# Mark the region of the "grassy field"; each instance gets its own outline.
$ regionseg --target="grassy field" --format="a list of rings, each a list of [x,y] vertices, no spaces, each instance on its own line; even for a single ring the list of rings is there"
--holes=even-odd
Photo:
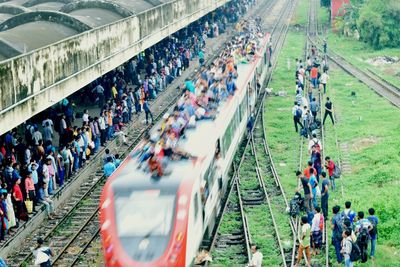
[[[400,156],[399,152],[400,142],[400,111],[362,84],[339,69],[332,69],[330,73],[331,79],[328,89],[328,95],[332,97],[338,122],[335,129],[327,122],[325,153],[336,159],[348,153],[351,172],[345,174],[342,179],[338,180],[338,186],[343,188],[343,197],[340,190],[331,194],[329,208],[336,204],[343,206],[346,200],[352,201],[354,210],[367,212],[368,208],[374,207],[380,220],[377,253],[375,262],[370,262],[361,266],[400,266],[400,262],[398,258],[400,243],[400,216],[398,212],[399,190]],[[284,90],[288,92],[288,97],[271,97],[267,99],[265,111],[268,139],[279,174],[289,198],[293,195],[297,182],[293,171],[298,170],[299,152],[299,137],[294,131],[291,109],[294,98],[294,58],[302,56],[303,39],[302,33],[290,32],[278,63],[271,86],[275,91]],[[336,147],[335,136],[336,134],[341,145],[347,145],[348,149],[344,151],[341,146]],[[357,96],[350,96],[353,90]],[[288,60],[292,63],[288,70]]]
[[[355,64],[365,70],[369,69],[374,72],[378,75],[396,85],[400,88],[400,60],[396,63],[392,64],[388,64],[374,65],[367,60],[372,59],[377,57],[384,56],[388,56],[400,58],[400,48],[390,48],[379,50],[375,50],[368,45],[362,42],[357,41],[352,38],[347,38],[336,34],[330,33],[327,38],[328,42],[328,46],[336,52],[352,61]]]

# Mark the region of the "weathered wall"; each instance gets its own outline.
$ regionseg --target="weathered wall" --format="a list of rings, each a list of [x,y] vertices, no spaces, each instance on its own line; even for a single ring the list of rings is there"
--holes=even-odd
[[[29,118],[78,90],[101,75],[115,68],[135,55],[166,37],[231,0],[175,0],[117,22],[94,29],[19,57],[5,61],[0,64],[0,134],[12,129]]]

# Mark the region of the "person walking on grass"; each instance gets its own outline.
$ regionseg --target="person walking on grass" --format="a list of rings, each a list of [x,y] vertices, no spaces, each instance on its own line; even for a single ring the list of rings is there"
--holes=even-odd
[[[370,255],[371,259],[374,259],[376,250],[376,245],[378,233],[378,229],[377,228],[379,221],[377,217],[376,215],[375,217],[375,210],[372,208],[368,209],[369,215],[367,218],[370,222],[373,227],[369,232],[371,239],[371,248]]]
[[[343,222],[341,214],[339,213],[340,209],[340,207],[336,205],[332,208],[333,216],[331,220],[332,238],[332,243],[335,249],[336,258],[338,266],[339,265],[341,265],[343,261],[343,257],[341,253],[342,231],[343,233]]]
[[[345,266],[348,267],[353,267],[353,263],[350,258],[350,256],[352,249],[353,241],[351,237],[351,231],[349,230],[345,230],[344,232],[343,230],[342,237],[343,239],[341,253],[343,254],[345,262]]]
[[[298,124],[300,125],[301,129],[303,129],[303,125],[300,120],[301,120],[302,116],[302,111],[300,105],[296,102],[294,102],[294,107],[293,105],[292,111],[293,119],[295,127],[295,131],[298,132]]]
[[[327,116],[329,116],[331,120],[333,125],[334,125],[333,110],[333,104],[328,96],[326,99],[325,107],[325,111],[323,121],[323,126],[325,123],[325,119],[326,121]]]
[[[303,255],[303,251],[305,251],[306,255],[306,263],[308,267],[311,267],[311,260],[310,245],[311,229],[307,216],[303,216],[301,219],[301,228],[299,232],[299,237],[298,235],[299,242],[298,255],[296,263],[293,267],[298,267],[302,259]]]

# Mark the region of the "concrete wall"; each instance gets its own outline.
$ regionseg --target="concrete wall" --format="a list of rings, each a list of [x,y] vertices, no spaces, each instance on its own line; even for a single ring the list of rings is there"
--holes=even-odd
[[[36,114],[78,90],[98,77],[118,66],[140,52],[231,0],[175,0],[111,24],[97,28],[18,57],[0,63],[0,134],[12,129]]]

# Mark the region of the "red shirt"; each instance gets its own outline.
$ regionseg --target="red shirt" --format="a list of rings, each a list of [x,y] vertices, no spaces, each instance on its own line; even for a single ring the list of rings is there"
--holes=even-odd
[[[15,184],[17,185],[14,185],[13,190],[16,200],[17,199],[21,201],[23,201],[23,197],[22,192],[19,185]]]
[[[312,167],[308,166],[305,170],[304,168],[304,173],[303,171],[304,175],[308,178],[306,179],[310,179],[311,174],[310,173],[310,168]]]
[[[334,169],[335,165],[333,161],[331,160],[330,159],[327,165],[327,169],[328,169],[329,176],[332,176],[333,174]]]
[[[311,70],[311,75],[310,73],[311,78],[317,78],[318,76],[318,69],[315,67],[314,66]]]

